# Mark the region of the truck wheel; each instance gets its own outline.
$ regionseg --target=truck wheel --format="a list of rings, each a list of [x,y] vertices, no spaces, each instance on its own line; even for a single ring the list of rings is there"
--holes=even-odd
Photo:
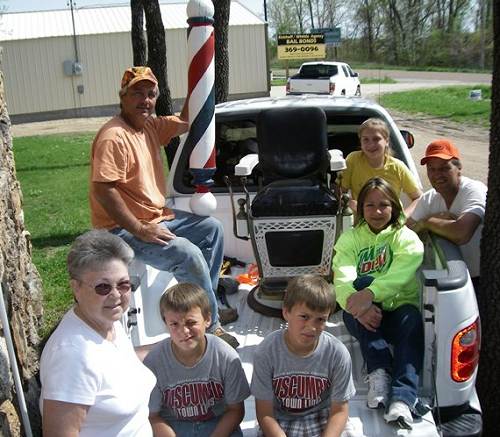
[[[358,85],[355,93],[355,96],[360,97],[361,95],[361,90],[360,85]]]
[[[347,91],[343,90],[342,89],[341,96],[346,96],[346,92]]]

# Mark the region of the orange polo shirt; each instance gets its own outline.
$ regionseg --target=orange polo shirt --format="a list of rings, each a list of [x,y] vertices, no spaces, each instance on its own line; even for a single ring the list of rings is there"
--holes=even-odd
[[[137,131],[130,126],[120,116],[116,116],[103,125],[97,134],[92,145],[91,158],[90,190],[89,195],[91,215],[91,221],[94,228],[102,228],[111,229],[119,226],[115,220],[109,216],[96,199],[94,188],[96,182],[116,182],[116,187],[122,198],[132,214],[142,222],[152,222],[156,223],[174,218],[173,212],[165,206],[166,185],[161,152],[161,146],[168,144],[177,130],[179,123],[183,123],[177,116],[157,117],[152,117],[148,119],[142,131]]]

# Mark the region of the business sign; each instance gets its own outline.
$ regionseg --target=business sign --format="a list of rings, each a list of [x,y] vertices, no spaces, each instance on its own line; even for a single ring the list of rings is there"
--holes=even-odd
[[[324,35],[320,33],[314,33],[310,34],[278,34],[278,44],[277,49],[278,59],[294,59],[325,58],[326,54],[325,46]]]
[[[341,29],[340,27],[337,27],[333,28],[320,28],[312,29],[312,32],[316,33],[320,33],[324,34],[325,40],[325,44],[328,46],[339,46],[341,42]]]

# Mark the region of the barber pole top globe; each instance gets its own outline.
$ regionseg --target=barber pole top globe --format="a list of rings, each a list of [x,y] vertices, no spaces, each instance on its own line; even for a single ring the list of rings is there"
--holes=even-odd
[[[192,148],[189,164],[193,179],[192,183],[196,186],[196,191],[190,201],[190,206],[193,213],[200,215],[211,215],[215,210],[217,205],[216,200],[209,188],[213,183],[212,177],[216,170],[215,157],[215,100],[214,77],[215,70],[214,61],[214,33],[213,24],[214,6],[210,0],[190,0],[187,5],[188,25],[188,86],[189,118],[190,129],[184,147]]]

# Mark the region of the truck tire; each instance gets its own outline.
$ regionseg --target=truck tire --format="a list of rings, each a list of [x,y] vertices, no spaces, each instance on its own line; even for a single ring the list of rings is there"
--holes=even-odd
[[[361,89],[360,85],[358,85],[355,93],[355,96],[360,97],[361,97]]]

